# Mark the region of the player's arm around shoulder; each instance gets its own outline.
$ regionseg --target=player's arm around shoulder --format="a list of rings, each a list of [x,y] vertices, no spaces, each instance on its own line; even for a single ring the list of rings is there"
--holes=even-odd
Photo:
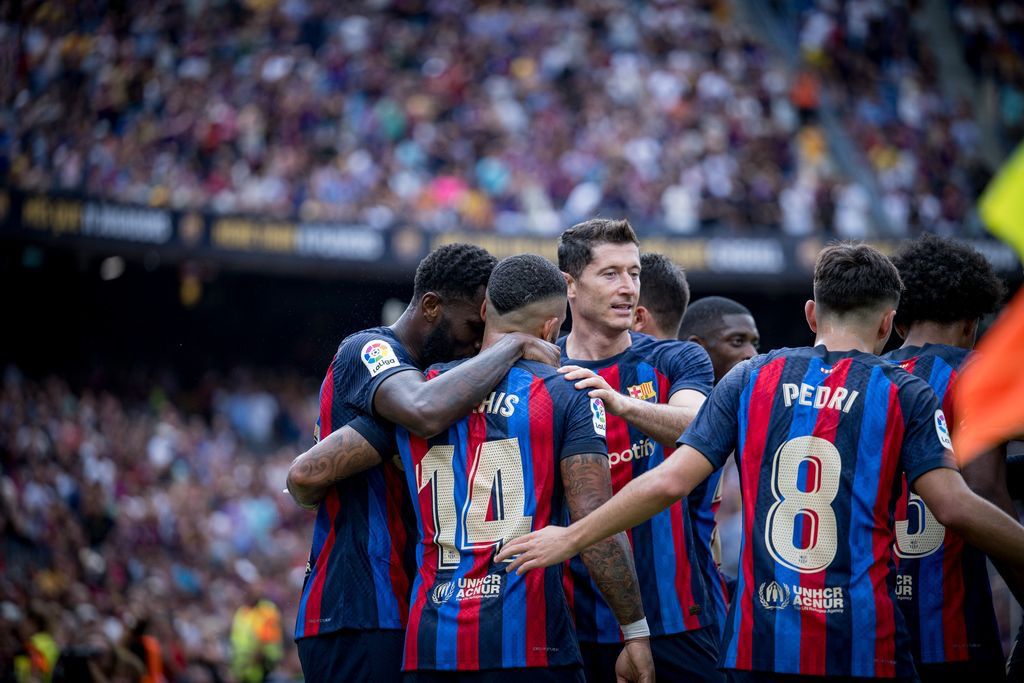
[[[530,335],[510,333],[478,355],[428,381],[419,373],[401,373],[392,375],[378,385],[372,399],[372,406],[375,413],[407,429],[418,436],[428,438],[439,434],[479,405],[501,380],[516,361],[523,357],[555,365],[560,357],[557,347]]]
[[[374,444],[350,424],[344,426],[322,439],[311,448],[297,457],[290,465],[285,487],[299,506],[309,509],[315,509],[326,495],[331,486],[342,480],[372,468],[382,462],[382,455]]]

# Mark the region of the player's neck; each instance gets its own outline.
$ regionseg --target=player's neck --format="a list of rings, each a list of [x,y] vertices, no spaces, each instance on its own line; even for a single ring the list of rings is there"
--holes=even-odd
[[[819,330],[814,342],[815,346],[824,345],[828,351],[833,352],[859,351],[870,354],[875,354],[877,340],[864,337],[853,331],[834,328],[826,331]]]
[[[421,351],[426,334],[417,327],[415,319],[415,309],[410,307],[401,315],[397,321],[390,326],[395,335],[409,354],[413,357],[418,365],[421,361]]]
[[[572,329],[566,340],[566,356],[573,359],[590,361],[601,360],[620,354],[631,346],[632,341],[628,330],[613,330],[588,324],[582,320],[574,319]]]
[[[964,331],[964,323],[960,322],[949,324],[944,324],[928,321],[915,323],[911,326],[903,343],[903,347],[922,347],[927,344],[937,344],[970,349],[971,346],[965,338]]]

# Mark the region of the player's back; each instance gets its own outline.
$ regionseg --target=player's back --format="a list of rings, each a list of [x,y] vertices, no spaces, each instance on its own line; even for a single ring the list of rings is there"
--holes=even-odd
[[[503,542],[564,519],[564,497],[559,460],[583,453],[605,453],[603,405],[572,387],[552,367],[520,360],[477,409],[446,432],[426,441],[397,429],[399,448],[416,511],[421,541],[417,550],[418,574],[413,588],[404,662],[404,669],[468,670],[569,665],[581,662],[561,582],[561,568],[506,575],[504,565],[495,564],[492,558]],[[448,364],[431,368],[428,378],[455,366]]]
[[[937,521],[918,496],[910,492],[904,480],[902,495],[897,508],[895,552],[899,557],[897,580],[897,599],[906,619],[915,655],[919,662],[925,665],[967,661],[1000,663],[1003,657],[993,605],[985,555],[965,543],[960,535],[944,527]],[[956,424],[954,392],[950,390],[969,352],[962,348],[927,343],[922,347],[905,347],[886,354],[886,359],[927,382],[940,402],[949,424]]]
[[[948,439],[936,400],[925,383],[873,355],[857,352],[829,352],[822,347],[777,350],[740,365],[722,380],[705,409],[711,419],[698,419],[682,441],[723,460],[735,447],[743,500],[743,534],[737,590],[725,631],[721,664],[727,668],[810,675],[885,677],[912,675],[913,669],[901,615],[894,602],[893,513],[900,490],[900,470],[906,469],[911,480],[933,467],[949,465],[943,446]]]

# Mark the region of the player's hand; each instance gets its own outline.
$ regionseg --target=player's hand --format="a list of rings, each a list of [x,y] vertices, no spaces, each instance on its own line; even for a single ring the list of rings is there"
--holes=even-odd
[[[564,375],[565,379],[575,382],[574,387],[581,390],[589,389],[588,396],[592,398],[598,398],[602,400],[608,413],[619,416],[623,411],[624,403],[627,397],[612,388],[604,378],[589,369],[574,365],[567,365],[559,368],[558,372]]]
[[[617,683],[653,683],[655,679],[654,665],[649,638],[637,638],[626,642],[616,662],[615,671]]]
[[[532,569],[549,567],[569,559],[578,553],[569,540],[570,535],[567,527],[548,526],[539,530],[517,538],[506,544],[494,559],[498,562],[511,562],[506,569],[507,573],[515,570],[518,575]]]
[[[548,342],[534,336],[516,333],[518,337],[522,338],[522,347],[523,359],[540,362],[556,368],[560,365],[561,359],[561,351],[557,345]]]

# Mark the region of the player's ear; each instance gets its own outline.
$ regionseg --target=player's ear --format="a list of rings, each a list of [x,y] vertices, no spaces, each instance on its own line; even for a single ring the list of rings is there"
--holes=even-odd
[[[563,271],[562,274],[567,284],[567,296],[570,301],[576,296],[576,282],[574,278],[568,273]]]
[[[898,336],[902,339],[906,339],[909,329],[907,325],[894,324],[894,330]]]
[[[889,309],[884,315],[881,320],[877,332],[878,338],[880,342],[880,346],[884,347],[885,344],[888,340],[894,328],[894,320],[896,313],[896,309]]]
[[[486,322],[487,316],[488,302],[486,296],[481,304],[480,315],[482,321]]]
[[[441,299],[435,292],[427,292],[421,297],[420,306],[424,317],[428,323],[432,324],[437,321],[441,314]]]
[[[648,310],[643,306],[637,305],[635,309],[635,314],[633,326],[633,330],[637,332],[644,332],[649,324],[650,318]]]
[[[541,339],[548,341],[556,340],[562,322],[558,316],[554,316],[547,319],[542,326],[542,332]]]
[[[805,317],[810,328],[813,333],[817,334],[818,329],[817,312],[815,303],[812,299],[805,302]]]

